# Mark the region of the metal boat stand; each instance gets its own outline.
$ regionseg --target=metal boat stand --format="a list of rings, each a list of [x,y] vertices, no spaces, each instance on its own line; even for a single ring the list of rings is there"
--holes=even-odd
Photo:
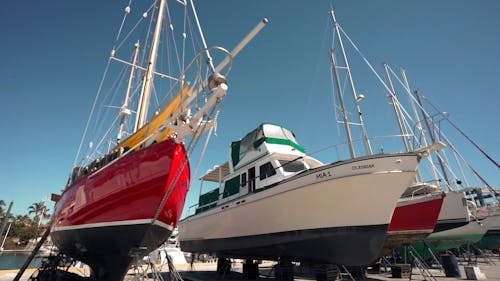
[[[437,280],[432,274],[429,270],[429,269],[413,247],[410,245],[406,245],[405,248],[406,253],[410,254],[411,260],[411,267],[412,269],[414,265],[418,269],[421,275],[424,279],[425,280],[437,281]],[[410,272],[410,279],[411,281],[411,276],[412,274]]]
[[[353,276],[346,266],[342,265],[330,264],[315,264],[312,269],[314,274],[317,281],[326,281],[345,280],[343,279],[355,281]]]
[[[259,264],[257,261],[253,260],[248,260],[247,258],[243,264],[243,278],[246,279],[255,279],[259,278]]]
[[[276,281],[293,281],[294,279],[294,273],[293,275],[294,269],[294,265],[290,260],[286,259],[280,259],[274,268]]]
[[[36,271],[30,276],[29,281],[82,281],[91,280],[87,277],[84,277],[77,274],[69,271],[69,268],[74,264],[74,260],[60,253],[60,254],[53,256],[48,257]],[[66,269],[60,269],[61,267]]]
[[[134,280],[146,280],[164,281],[161,265],[159,269],[150,259],[147,252],[144,252],[144,249],[139,248],[134,251],[133,256],[136,262],[132,265],[132,269],[134,272]],[[169,280],[172,281],[183,281],[182,277],[176,269],[171,258],[168,254],[166,257],[167,261]],[[140,257],[148,256],[147,266],[145,270],[140,263]]]
[[[424,248],[424,252],[425,252],[429,253],[432,260],[433,264],[437,265],[442,272],[444,272],[444,269],[440,261],[436,256],[435,254],[425,240],[423,241],[422,241]]]
[[[456,257],[459,257],[461,262],[463,262],[470,266],[471,265],[477,265],[478,261],[479,257],[480,258],[487,264],[495,264],[492,260],[487,257],[481,249],[477,247],[472,244],[468,244],[466,245],[462,245],[458,247],[457,252],[458,250],[458,256]]]
[[[224,276],[228,273],[230,273],[232,265],[231,260],[228,258],[218,258],[217,261],[217,265],[216,272],[224,278]]]

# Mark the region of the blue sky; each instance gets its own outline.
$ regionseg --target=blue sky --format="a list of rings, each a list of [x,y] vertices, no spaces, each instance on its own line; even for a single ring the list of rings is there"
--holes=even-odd
[[[0,122],[0,198],[7,202],[14,200],[14,214],[26,213],[29,205],[61,190],[65,185],[101,76],[127,1],[54,1],[6,1],[0,11],[0,97],[1,101]],[[231,50],[263,16],[269,18],[270,23],[237,57],[228,81],[229,89],[219,120],[217,136],[213,137],[198,174],[193,176],[193,185],[185,206],[195,204],[199,186],[195,179],[204,171],[227,160],[230,141],[239,139],[262,122],[281,123],[295,132],[298,140],[308,151],[315,151],[344,140],[338,136],[332,106],[327,52],[332,24],[328,16],[331,1],[218,1],[199,1],[197,7],[209,47],[218,44]],[[334,1],[337,19],[378,71],[382,72],[381,63],[386,62],[396,69],[401,66],[406,69],[412,88],[420,91],[442,110],[447,111],[454,122],[498,161],[500,154],[498,129],[500,97],[498,75],[500,71],[500,2],[492,0],[480,1],[459,0],[431,1],[378,1]],[[392,119],[393,114],[388,106],[370,106],[373,100],[384,101],[384,90],[366,73],[364,64],[353,60],[351,65],[358,90],[365,95],[364,116],[370,136],[379,135],[386,125],[376,124]],[[493,186],[500,187],[499,170],[451,129],[448,135],[464,156]],[[317,157],[324,162],[336,161],[334,156],[327,154]],[[196,157],[190,166],[195,167]]]

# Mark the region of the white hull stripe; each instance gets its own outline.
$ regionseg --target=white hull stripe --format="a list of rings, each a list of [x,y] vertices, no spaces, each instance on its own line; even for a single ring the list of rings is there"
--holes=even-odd
[[[108,222],[94,223],[78,225],[67,226],[53,227],[51,231],[53,232],[62,231],[93,228],[106,227],[123,226],[132,225],[153,224],[167,229],[171,231],[173,230],[173,225],[168,225],[158,220],[153,221],[153,219],[139,219],[137,220],[118,221]]]

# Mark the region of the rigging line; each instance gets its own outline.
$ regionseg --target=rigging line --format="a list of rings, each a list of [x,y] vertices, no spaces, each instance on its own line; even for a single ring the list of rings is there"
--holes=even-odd
[[[450,188],[452,185],[449,181],[448,183],[448,178],[446,174],[446,169],[456,180],[457,178],[455,174],[451,168],[448,161],[446,154],[444,151],[440,150],[441,151],[435,151],[435,155],[439,162],[442,163],[443,168],[443,172],[440,176],[445,177],[445,181],[448,185]]]
[[[137,22],[131,29],[129,32],[118,45],[116,48],[116,50],[119,50],[122,46],[123,44],[127,42],[127,40],[139,25],[140,25],[144,18],[142,15],[141,17]],[[143,15],[146,14],[148,14],[150,10],[154,7],[154,4],[150,6]]]
[[[455,160],[456,165],[458,168],[462,178],[463,178],[463,182],[464,182],[466,186],[472,186],[469,182],[469,181],[464,171],[463,166],[460,162],[458,158],[458,156],[456,152],[452,150],[453,159]]]
[[[126,8],[125,9],[125,13],[120,26],[119,30],[115,39],[115,45],[118,40],[120,35],[126,19],[128,14],[130,13],[130,7],[132,0],[130,0]]]
[[[323,70],[320,70],[320,64],[323,60],[323,55],[321,54],[326,47],[327,43],[327,36],[329,29],[328,20],[329,19],[325,17],[326,20],[322,37],[320,50],[316,58],[315,66],[312,79],[310,81],[305,102],[304,109],[308,111],[311,107],[311,101],[314,93],[319,92],[314,90],[319,83],[317,82],[319,79],[319,73],[323,73]],[[302,119],[300,121],[300,125],[301,125],[308,120]]]
[[[203,49],[202,45],[195,36],[191,36],[191,45],[193,49],[193,50],[202,49]],[[193,25],[192,20],[187,21],[187,22],[189,29],[189,34],[195,34]],[[189,13],[188,16],[189,18]]]
[[[154,223],[158,218],[170,195],[173,191],[176,184],[179,178],[186,167],[189,167],[188,160],[191,154],[199,139],[199,136],[206,130],[207,123],[205,122],[202,126],[198,126],[194,132],[189,142],[188,147],[186,150],[186,158],[182,162],[179,169],[177,169],[169,185],[168,190],[163,197],[149,226],[150,228]],[[208,116],[212,116],[214,111],[217,106],[213,106],[212,110]],[[197,134],[200,130],[200,127],[204,127],[201,130],[200,135]]]
[[[108,101],[110,105],[113,103],[118,93],[118,86],[123,83],[123,80],[127,78],[125,77],[126,69],[124,66],[121,71],[118,75],[111,87],[104,96],[101,105]],[[105,108],[100,107],[100,110],[96,113],[95,118],[93,138],[95,138],[98,133],[102,131],[106,120],[106,116],[109,116],[110,107],[103,107]],[[113,93],[110,99],[110,93]]]
[[[486,157],[500,169],[500,165],[490,156],[475,142],[467,135],[453,122],[452,122],[450,118],[437,109],[437,107],[432,104],[429,99],[427,99],[424,95],[424,98],[439,114],[443,116],[444,120],[445,119],[470,142]]]
[[[496,194],[497,194],[495,189],[478,173],[458,151],[456,148],[447,137],[444,133],[441,133],[442,138],[446,141],[447,145],[449,146],[451,150],[455,152],[469,168],[487,187],[490,191],[495,193]]]
[[[400,84],[406,91],[414,106],[416,104],[419,108],[421,110],[425,111],[425,110],[418,102],[415,97],[411,94],[411,90],[401,81],[399,77],[388,64],[387,66],[389,70]],[[426,112],[425,114],[428,116],[430,115]],[[416,122],[412,120],[412,123],[413,121],[416,125]],[[420,126],[422,125],[417,125]]]
[[[430,115],[425,109],[418,101],[413,94],[412,94],[410,89],[402,82],[389,65],[388,66],[388,67],[390,71],[400,84],[407,92],[408,96],[411,100],[413,105],[415,105],[416,104],[420,110],[424,113],[424,118],[430,118]],[[421,127],[420,123],[418,126]]]
[[[395,97],[390,89],[380,76],[375,70],[372,65],[357,46],[351,39],[339,24],[339,28],[344,36],[346,37],[349,42],[354,48],[365,62],[368,66],[372,72],[377,78],[382,85],[394,98],[394,99],[398,100],[396,96]],[[409,117],[409,115],[403,107],[402,110],[408,115]]]
[[[91,109],[88,119],[86,123],[85,127],[76,155],[73,162],[73,167],[75,167],[77,160],[80,155],[81,149],[86,136],[90,123],[92,115],[93,117],[94,109],[95,111],[97,101],[99,98],[105,78],[109,69],[111,59],[108,59],[108,60],[104,73],[103,77],[100,82],[98,90]]]
[[[152,82],[152,91],[153,95],[152,95],[154,98],[155,103],[156,101],[157,107],[156,105],[157,110],[154,112],[158,111],[158,108],[160,108],[160,105],[157,92],[155,86],[154,82],[153,84]]]
[[[188,22],[188,13],[187,6],[186,4],[184,8],[183,27],[183,33],[182,50],[181,65],[180,63],[181,68],[181,72],[184,72],[185,57],[186,41],[186,30]]]
[[[169,7],[167,2],[166,4],[166,8],[167,16],[169,21],[170,27],[169,29],[172,37],[172,41],[174,46],[173,50],[175,51],[177,62],[179,69],[181,69],[181,65],[180,63],[178,51],[176,42],[175,38],[174,29],[170,12]]]
[[[452,168],[452,164],[448,157],[448,153],[447,155],[446,151],[442,151],[442,155],[445,163],[445,165],[451,174],[454,178],[456,183],[459,184],[456,181],[458,178],[455,172]],[[441,132],[440,130],[438,136],[442,136]]]
[[[193,13],[194,18],[202,43],[203,47],[205,50],[205,54],[207,58],[207,62],[213,74],[216,72],[209,50],[206,43],[202,28],[201,29],[200,21],[199,21],[197,13],[193,0],[190,0],[191,6]]]
[[[150,37],[152,34],[152,30],[154,22],[156,9],[152,9],[152,8],[157,2],[158,1],[155,1],[146,13],[148,13],[150,9],[151,11],[151,15],[148,24],[144,24],[143,28],[143,32],[140,33],[143,34],[143,39],[144,45],[142,49],[139,61],[137,64],[140,65],[146,65],[146,61],[148,58],[147,54],[149,49],[148,45],[150,41]],[[142,86],[142,80],[140,83]],[[144,76],[144,74],[141,75]]]
[[[101,154],[105,154],[100,152],[99,153],[99,149],[104,142],[108,139],[108,136],[115,127],[114,125],[116,124],[119,119],[119,115],[116,115],[116,116],[111,125],[105,133],[103,137],[99,140],[98,144],[95,146],[95,150],[88,156],[92,158],[92,157],[96,157],[97,159],[97,155],[100,153]],[[109,151],[107,148],[106,151]]]
[[[202,160],[206,151],[206,149],[215,127],[215,123],[217,122],[218,116],[220,112],[220,109],[218,109],[215,114],[214,118],[212,119],[214,123],[210,128],[208,133],[203,147],[194,170],[193,173],[194,176],[196,176]]]

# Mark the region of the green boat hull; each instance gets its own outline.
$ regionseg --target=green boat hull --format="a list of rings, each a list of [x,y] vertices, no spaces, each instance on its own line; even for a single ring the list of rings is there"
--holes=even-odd
[[[481,249],[498,250],[500,247],[500,230],[488,230],[488,231],[479,242],[478,242],[474,245]]]

